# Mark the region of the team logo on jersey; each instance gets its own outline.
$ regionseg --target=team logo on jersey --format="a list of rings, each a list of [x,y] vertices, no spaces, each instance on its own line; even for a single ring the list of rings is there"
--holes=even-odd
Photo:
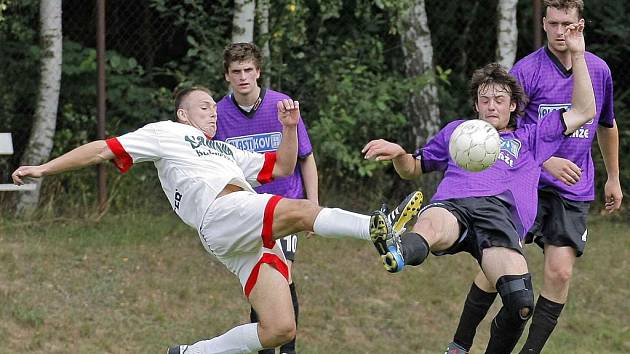
[[[501,137],[501,146],[498,158],[497,159],[505,162],[508,166],[513,167],[514,165],[514,159],[518,158],[522,145],[520,141],[516,139],[512,138],[506,139]]]
[[[227,142],[242,150],[261,153],[273,151],[277,150],[283,134],[279,132],[272,132],[270,133],[265,133],[234,137],[226,139]]]

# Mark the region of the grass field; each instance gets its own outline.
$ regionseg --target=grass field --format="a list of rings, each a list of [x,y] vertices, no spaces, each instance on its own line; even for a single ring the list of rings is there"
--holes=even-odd
[[[100,223],[83,220],[58,219],[24,223],[0,219],[0,353],[162,353],[168,345],[212,337],[247,319],[249,310],[236,279],[202,249],[196,233],[170,215],[107,215]],[[451,338],[467,291],[478,266],[467,254],[430,259],[422,266],[392,276],[381,268],[371,244],[350,240],[328,240],[315,237],[301,240],[294,275],[300,296],[301,312],[298,346],[301,353],[441,353]],[[591,224],[586,255],[577,262],[570,300],[547,347],[547,353],[630,353],[630,233],[627,225],[595,218]],[[542,256],[536,247],[528,247],[528,256],[538,291]],[[472,353],[482,353],[488,338],[489,317],[481,324]],[[492,315],[499,309],[496,303]]]

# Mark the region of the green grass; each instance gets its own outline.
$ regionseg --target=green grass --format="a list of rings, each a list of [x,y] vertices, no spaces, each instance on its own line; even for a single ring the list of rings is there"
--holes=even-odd
[[[166,346],[215,336],[248,319],[249,309],[236,278],[204,251],[196,234],[171,215],[126,214],[106,216],[100,223],[83,220],[61,219],[25,223],[0,219],[0,353],[161,353]],[[301,353],[440,353],[450,340],[471,281],[477,270],[476,262],[466,254],[443,257],[430,257],[423,266],[393,275],[382,270],[371,244],[352,240],[330,240],[315,237],[301,240],[293,274],[300,297],[301,313],[298,344]],[[591,224],[586,255],[577,262],[569,301],[557,328],[546,348],[546,353],[629,353],[630,348],[630,287],[627,274],[630,270],[630,239],[627,225],[596,218]],[[540,287],[542,255],[537,247],[527,247],[537,291]],[[473,353],[483,352],[489,333],[490,316],[480,325]],[[492,314],[499,310],[495,303]]]

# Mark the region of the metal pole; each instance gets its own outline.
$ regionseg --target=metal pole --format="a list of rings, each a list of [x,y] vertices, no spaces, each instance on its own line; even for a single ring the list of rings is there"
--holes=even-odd
[[[542,15],[541,0],[533,0],[533,23],[534,41],[533,46],[534,46],[533,50],[536,50],[542,46],[542,25],[541,27]]]
[[[101,140],[105,138],[105,125],[106,103],[105,48],[105,6],[106,0],[97,0],[97,139]],[[106,208],[107,197],[106,172],[104,164],[99,164],[97,172],[98,186],[98,204],[99,212],[103,212]]]

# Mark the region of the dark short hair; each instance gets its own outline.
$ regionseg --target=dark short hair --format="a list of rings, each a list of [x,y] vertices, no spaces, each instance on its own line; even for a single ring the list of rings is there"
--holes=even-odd
[[[479,89],[493,84],[498,85],[510,93],[510,101],[516,103],[516,107],[515,111],[511,112],[508,127],[512,128],[516,128],[516,119],[523,114],[528,101],[528,99],[520,83],[502,66],[498,63],[490,63],[479,69],[475,70],[470,81],[470,93],[474,109],[477,103]]]
[[[224,68],[224,72],[228,73],[230,64],[234,62],[239,62],[252,60],[256,68],[256,69],[260,70],[262,65],[262,55],[260,50],[255,44],[251,43],[233,43],[225,47],[223,54],[224,62],[223,60]]]
[[[568,10],[573,8],[577,9],[578,15],[578,19],[584,18],[583,17],[584,5],[583,0],[544,0],[545,11],[545,15],[548,8],[551,7],[561,10]]]
[[[177,87],[174,92],[173,97],[174,99],[175,115],[177,115],[177,110],[181,108],[182,103],[189,94],[195,91],[202,91],[212,96],[212,91],[207,88],[203,86],[198,85],[194,85],[190,86],[186,85],[186,86]]]

